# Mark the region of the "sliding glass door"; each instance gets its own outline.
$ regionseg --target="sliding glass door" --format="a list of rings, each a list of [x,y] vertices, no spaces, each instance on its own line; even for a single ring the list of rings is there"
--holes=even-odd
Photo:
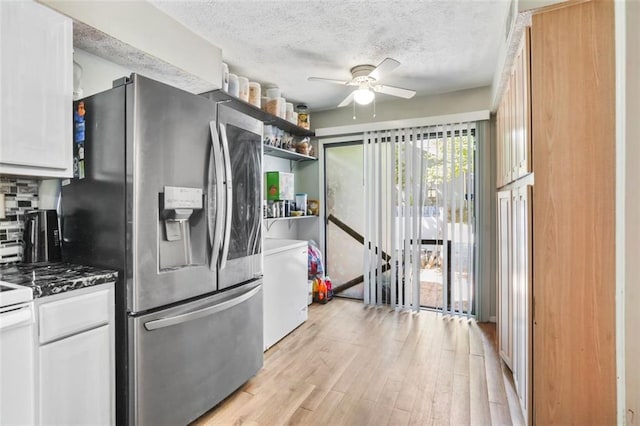
[[[475,283],[475,153],[476,143],[474,122],[451,125],[366,133],[363,140],[349,144],[325,144],[326,240],[327,269],[338,295],[361,299],[370,304],[388,304],[414,309],[425,307],[452,313],[475,315],[476,288]]]
[[[361,142],[325,145],[324,157],[325,163],[326,227],[325,231],[326,241],[326,263],[327,273],[331,278],[336,295],[352,298],[363,299],[363,229],[364,225],[362,179],[363,161],[362,146]]]

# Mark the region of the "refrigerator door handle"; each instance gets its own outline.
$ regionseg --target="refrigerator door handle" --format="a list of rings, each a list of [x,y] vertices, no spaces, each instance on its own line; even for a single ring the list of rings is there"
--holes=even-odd
[[[232,174],[231,169],[228,141],[225,125],[221,122],[219,125],[222,142],[222,146],[224,158],[224,166],[226,182],[226,193],[225,216],[225,225],[224,238],[222,244],[222,252],[220,262],[220,269],[224,269],[227,260],[232,220],[233,196]]]
[[[146,330],[151,331],[183,323],[204,317],[229,309],[249,299],[261,290],[261,286],[258,286],[239,296],[221,303],[194,311],[178,315],[171,317],[154,320],[145,323],[144,326]]]
[[[209,202],[213,204],[212,198],[215,198],[215,219],[210,213],[208,216],[209,235],[211,246],[210,270],[214,270],[216,266],[222,240],[222,204],[223,178],[217,177],[215,185],[215,197],[209,196]],[[209,164],[209,175],[210,177],[222,169],[222,152],[218,135],[215,121],[210,121],[210,127],[212,142],[212,157]]]

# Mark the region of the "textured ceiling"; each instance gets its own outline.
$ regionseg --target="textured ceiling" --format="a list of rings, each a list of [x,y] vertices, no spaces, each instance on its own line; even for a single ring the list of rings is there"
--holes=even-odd
[[[144,52],[81,22],[75,21],[73,28],[74,46],[93,54],[107,59],[129,70],[166,83],[193,93],[201,93],[211,90],[211,83]]]
[[[314,76],[346,80],[350,78],[349,68],[359,64],[377,64],[387,57],[401,61],[401,66],[383,79],[383,83],[416,90],[418,96],[490,85],[495,71],[500,47],[505,35],[505,24],[510,2],[506,0],[376,1],[297,0],[293,1],[225,1],[219,0],[197,1],[151,1],[155,6],[222,49],[224,59],[232,72],[263,84],[280,86],[284,96],[295,102],[306,102],[313,110],[333,108],[349,93],[350,88],[318,82],[308,82],[307,77]],[[396,98],[378,94],[377,102]]]

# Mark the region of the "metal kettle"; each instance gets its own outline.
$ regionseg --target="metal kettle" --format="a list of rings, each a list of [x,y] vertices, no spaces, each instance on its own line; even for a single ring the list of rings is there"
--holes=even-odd
[[[37,210],[25,213],[25,223],[23,239],[24,243],[23,262],[28,263],[55,262],[61,260],[61,255],[60,234],[58,224],[58,218],[56,210]]]

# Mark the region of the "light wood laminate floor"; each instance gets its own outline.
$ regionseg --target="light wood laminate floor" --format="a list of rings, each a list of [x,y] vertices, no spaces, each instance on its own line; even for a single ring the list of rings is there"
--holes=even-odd
[[[494,347],[495,327],[479,325],[474,321],[423,310],[418,314],[395,312],[388,308],[365,307],[361,302],[335,298],[327,305],[310,305],[308,321],[267,351],[262,370],[251,380],[216,407],[197,420],[193,425],[236,424],[269,425],[287,424],[348,425],[400,425],[404,424],[427,425],[506,425],[522,423],[522,419],[509,414],[515,411],[516,398]]]

